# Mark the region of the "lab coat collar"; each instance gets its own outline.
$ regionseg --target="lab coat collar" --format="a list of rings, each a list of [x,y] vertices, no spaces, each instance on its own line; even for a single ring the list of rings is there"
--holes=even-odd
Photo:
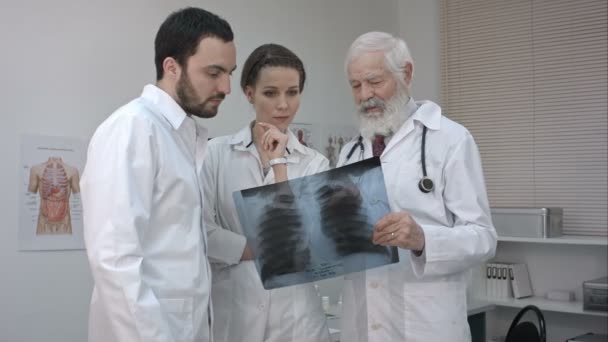
[[[240,150],[245,150],[247,149],[249,144],[252,140],[251,130],[250,125],[247,125],[247,126],[238,131],[238,132],[231,137],[230,141],[230,145],[237,145],[234,147]]]
[[[149,84],[144,87],[141,97],[152,104],[160,113],[172,126],[176,130],[178,130],[186,118],[187,114],[168,93],[153,84]],[[197,130],[205,130],[197,124]]]
[[[390,139],[382,155],[384,155],[412,132],[415,130],[415,121],[419,122],[423,125],[432,130],[436,130],[440,129],[441,113],[441,108],[436,104],[430,101],[413,102],[415,101],[411,97],[404,111],[406,113],[411,113],[401,127]]]
[[[439,130],[441,121],[441,108],[434,102],[425,100],[425,101],[416,102],[417,109],[415,111],[412,115],[412,120],[419,122],[429,129],[434,130]],[[411,98],[409,102],[414,102]]]
[[[241,150],[243,151],[248,149],[252,144],[251,124],[245,127],[235,134],[230,140],[230,144],[235,146],[235,149]],[[290,155],[295,151],[305,155],[309,154],[308,150],[299,142],[297,138],[289,128],[288,131],[288,135],[287,150]]]

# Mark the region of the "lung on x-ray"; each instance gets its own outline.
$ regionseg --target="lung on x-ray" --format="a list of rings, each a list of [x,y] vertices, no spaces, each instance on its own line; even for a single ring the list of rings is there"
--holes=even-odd
[[[275,184],[238,191],[233,194],[240,222],[254,255],[256,267],[265,289],[270,289],[320,280],[398,262],[397,248],[374,245],[371,241],[373,229],[376,222],[390,211],[379,157],[375,157],[328,171]]]

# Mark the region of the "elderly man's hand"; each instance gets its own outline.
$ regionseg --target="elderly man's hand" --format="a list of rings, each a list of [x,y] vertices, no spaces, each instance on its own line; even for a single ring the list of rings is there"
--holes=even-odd
[[[388,246],[394,246],[420,253],[424,249],[425,243],[424,233],[422,229],[408,213],[404,212],[394,212],[385,216],[376,223],[372,237],[373,244]]]

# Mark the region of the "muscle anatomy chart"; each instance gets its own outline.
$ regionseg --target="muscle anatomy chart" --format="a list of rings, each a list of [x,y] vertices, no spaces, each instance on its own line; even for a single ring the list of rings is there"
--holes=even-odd
[[[69,200],[71,193],[79,193],[79,174],[77,169],[64,163],[62,159],[58,157],[50,157],[47,161],[31,167],[29,180],[28,191],[39,194],[40,198],[40,207],[36,230],[36,234],[72,234],[71,218],[69,207]]]
[[[374,245],[371,240],[374,224],[390,211],[380,161],[377,157],[321,173],[284,182],[235,192],[233,196],[241,225],[254,254],[256,266],[265,289],[281,287],[329,278],[398,262],[398,253],[395,248]]]
[[[58,137],[34,135],[22,135],[21,140],[21,181],[19,185],[19,215],[20,219],[19,230],[19,250],[57,250],[84,249],[83,228],[83,216],[79,183],[86,159],[86,142],[78,138]]]

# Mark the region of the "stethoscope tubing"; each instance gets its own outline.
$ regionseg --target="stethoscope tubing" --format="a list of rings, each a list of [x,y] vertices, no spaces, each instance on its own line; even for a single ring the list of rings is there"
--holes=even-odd
[[[424,193],[428,193],[432,191],[434,187],[433,181],[427,176],[426,163],[426,150],[425,152],[426,139],[427,127],[423,125],[423,130],[421,142],[421,164],[423,176],[418,185],[420,191]],[[357,148],[360,148],[360,159],[363,159],[364,151],[363,137],[360,134],[357,140],[347,155],[346,160],[350,160],[350,159]]]

